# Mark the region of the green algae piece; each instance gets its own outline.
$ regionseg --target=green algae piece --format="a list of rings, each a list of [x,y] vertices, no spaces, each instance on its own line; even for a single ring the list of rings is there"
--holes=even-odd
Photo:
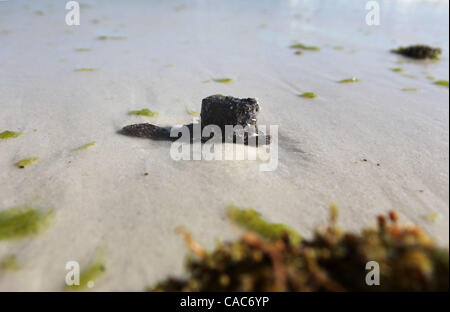
[[[319,47],[315,46],[308,46],[301,43],[297,43],[290,46],[290,48],[295,49],[300,49],[312,51],[319,51],[320,49]]]
[[[405,91],[418,91],[418,88],[403,88],[400,90]]]
[[[253,231],[260,235],[262,237],[269,239],[274,239],[282,237],[285,233],[289,236],[291,243],[296,244],[300,243],[301,237],[297,232],[290,227],[283,224],[273,223],[268,222],[263,219],[258,212],[252,209],[241,209],[235,205],[231,205],[228,210],[228,216],[232,221],[248,230]]]
[[[433,81],[436,79],[434,76],[428,75],[430,76],[426,76],[427,79]]]
[[[192,115],[193,116],[200,116],[200,113],[196,111],[189,109],[187,109],[188,114]]]
[[[218,78],[213,80],[216,82],[221,83],[230,83],[234,81],[230,78]]]
[[[37,10],[36,12],[35,10],[35,15],[40,16],[44,16],[45,15],[43,11],[39,10]]]
[[[409,74],[403,74],[404,77],[412,79],[417,79],[417,76]]]
[[[441,86],[447,87],[448,89],[449,85],[449,81],[447,80],[437,80],[439,81],[435,81],[434,84]]]
[[[392,71],[397,72],[403,72],[404,70],[404,69],[400,67],[395,67],[397,68],[391,68]]]
[[[17,257],[14,255],[9,255],[5,257],[0,261],[0,271],[16,271],[20,269],[21,267],[21,266],[17,260]]]
[[[439,220],[440,218],[440,214],[436,212],[434,213],[432,213],[424,217],[429,221],[432,222],[435,222]]]
[[[150,117],[155,117],[159,115],[159,113],[155,112],[152,111],[146,108],[139,110],[133,110],[129,111],[130,116],[131,115],[134,115]]]
[[[108,40],[126,40],[127,38],[123,36],[106,36],[105,35],[97,37],[98,40],[103,40],[101,41]]]
[[[87,288],[91,288],[95,285],[94,281],[106,272],[106,270],[102,256],[96,260],[92,264],[81,272],[80,275],[79,285],[66,286],[66,290],[73,291],[81,291]]]
[[[79,68],[74,70],[76,71],[74,72],[93,72],[101,70],[98,68]]]
[[[97,144],[97,142],[93,141],[95,142],[91,142],[81,146],[74,149],[74,151],[79,151],[84,150],[88,148]]]
[[[305,92],[299,95],[299,97],[301,97],[311,99],[316,98],[316,94],[312,92]]]
[[[14,164],[17,166],[17,167],[22,169],[39,161],[40,161],[40,158],[38,157],[31,157],[19,161]]]
[[[424,217],[429,221],[432,222],[435,222],[439,220],[440,218],[440,214],[436,212],[434,213],[432,213]]]
[[[51,210],[45,212],[26,206],[16,207],[0,212],[0,240],[13,239],[19,239],[36,234],[49,225],[51,220],[53,211]]]
[[[349,83],[359,82],[363,81],[357,78],[353,77],[352,78],[344,79],[337,82],[342,83]]]
[[[89,48],[78,48],[74,50],[77,52],[89,52],[92,50]]]
[[[15,138],[23,134],[24,133],[15,132],[7,130],[0,133],[0,139],[5,139],[3,140]]]

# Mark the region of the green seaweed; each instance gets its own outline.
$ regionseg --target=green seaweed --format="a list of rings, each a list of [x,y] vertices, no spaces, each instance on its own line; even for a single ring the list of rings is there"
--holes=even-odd
[[[405,91],[418,91],[418,88],[403,88],[400,90]]]
[[[440,218],[440,214],[436,212],[434,213],[432,213],[424,217],[429,221],[432,222],[435,222],[439,220]]]
[[[319,51],[320,49],[319,47],[315,46],[308,46],[301,43],[297,43],[290,46],[291,49],[299,49],[313,51]]]
[[[311,99],[316,98],[316,94],[312,92],[305,92],[299,95],[299,97],[301,97]]]
[[[92,50],[89,48],[78,48],[74,50],[77,52],[89,52]]]
[[[359,82],[363,81],[357,78],[353,77],[352,78],[344,79],[337,82],[342,83],[349,83]]]
[[[187,113],[190,115],[195,116],[200,116],[200,113],[196,111],[189,109],[187,109]]]
[[[213,80],[216,82],[221,83],[230,83],[234,81],[230,78],[217,78]]]
[[[330,207],[329,225],[315,228],[312,238],[302,240],[297,244],[292,244],[285,236],[271,240],[262,239],[260,233],[246,232],[238,239],[230,241],[218,241],[214,250],[204,250],[186,230],[181,231],[191,252],[185,262],[187,274],[182,277],[169,277],[147,290],[152,291],[219,291],[236,292],[295,291],[362,292],[413,291],[417,292],[432,291],[449,292],[449,262],[448,247],[441,247],[419,227],[413,224],[401,224],[397,213],[393,211],[377,217],[377,227],[364,227],[361,232],[345,231],[338,226],[338,210],[335,204]],[[381,281],[376,287],[365,282],[368,276],[367,265],[370,261],[376,261],[379,265]]]
[[[445,87],[447,87],[448,89],[449,85],[449,81],[447,80],[437,80],[439,81],[435,81],[434,84]]]
[[[74,72],[93,72],[101,70],[98,68],[79,68],[74,70],[76,71]]]
[[[19,168],[22,169],[35,163],[41,160],[40,159],[39,157],[31,157],[19,161],[14,164]]]
[[[26,206],[15,207],[0,212],[0,240],[13,239],[19,239],[36,234],[49,225],[52,217],[52,210],[45,212]]]
[[[16,271],[20,269],[22,267],[21,266],[17,260],[17,258],[15,255],[11,254],[12,255],[8,255],[1,260],[0,263],[0,271]]]
[[[155,117],[159,115],[159,113],[155,112],[152,111],[146,108],[139,110],[133,110],[129,111],[129,115],[133,115],[149,117]]]
[[[37,10],[36,12],[35,10],[35,15],[40,16],[44,16],[45,15],[43,11],[39,10]]]
[[[436,79],[434,76],[428,75],[430,76],[426,76],[427,79],[433,81]]]
[[[88,148],[97,144],[98,143],[94,141],[78,147],[73,150],[75,151],[79,151],[84,150]]]
[[[231,205],[228,210],[228,216],[232,221],[248,230],[253,231],[260,235],[262,237],[269,239],[273,239],[280,238],[287,234],[292,244],[298,244],[301,240],[301,236],[294,230],[290,227],[283,224],[273,223],[268,222],[263,219],[258,212],[252,209],[241,209],[235,205]]]
[[[395,67],[397,68],[391,68],[392,71],[397,72],[403,72],[404,70],[404,69],[400,67]]]
[[[4,139],[5,140],[15,138],[23,134],[24,133],[16,132],[7,130],[0,133],[0,139]]]
[[[95,284],[94,285],[95,280],[105,273],[106,269],[102,257],[97,258],[92,264],[81,272],[80,275],[79,285],[66,286],[66,290],[73,291],[81,291],[87,288],[92,288]]]
[[[96,38],[99,40],[103,40],[101,41],[108,40],[126,40],[127,38],[123,36],[107,36],[103,35]]]

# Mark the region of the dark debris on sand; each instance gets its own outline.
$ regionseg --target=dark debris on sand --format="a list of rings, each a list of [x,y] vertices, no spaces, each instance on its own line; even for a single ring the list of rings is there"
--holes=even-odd
[[[412,45],[414,46],[402,47],[392,50],[393,54],[394,53],[400,54],[406,57],[417,59],[438,59],[442,51],[440,48],[434,48],[424,45]]]

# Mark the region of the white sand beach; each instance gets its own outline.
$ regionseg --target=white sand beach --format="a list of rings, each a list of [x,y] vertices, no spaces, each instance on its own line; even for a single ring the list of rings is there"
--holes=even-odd
[[[0,2],[0,132],[7,130],[24,133],[15,139],[0,140],[0,211],[23,205],[54,212],[52,224],[38,235],[18,240],[0,240],[0,259],[15,254],[21,270],[0,273],[0,291],[63,291],[67,261],[77,260],[83,269],[94,260],[99,250],[103,250],[106,272],[95,281],[94,291],[140,291],[171,274],[182,276],[187,247],[175,228],[184,225],[204,247],[213,247],[216,239],[231,239],[239,236],[225,216],[229,204],[254,208],[268,220],[287,224],[309,238],[315,226],[326,224],[330,202],[339,204],[341,227],[353,231],[375,224],[375,217],[392,209],[398,211],[402,221],[418,223],[444,247],[449,244],[449,89],[434,84],[427,76],[449,80],[449,1],[380,1],[380,26],[367,26],[365,2],[320,0],[260,1],[177,0],[173,1],[81,1],[81,26],[68,26],[65,22],[65,1],[34,1],[10,0]],[[260,161],[175,161],[170,156],[170,143],[129,137],[117,133],[124,125],[145,122],[161,125],[173,125],[193,122],[186,109],[200,111],[202,99],[213,94],[258,98],[261,108],[258,118],[260,125],[278,125],[278,168],[270,172],[259,171]],[[418,43],[442,48],[443,53],[440,61],[414,61],[389,52],[393,48]],[[288,47],[297,41],[321,49],[297,55]],[[157,117],[129,116],[128,111],[144,108],[159,112]],[[27,157],[39,157],[41,161],[22,170],[13,164]],[[336,82],[351,77],[362,79],[359,83],[341,84]],[[314,92],[318,98],[309,99],[298,97],[302,92]],[[73,149],[95,140],[96,144],[80,152]],[[216,83],[214,78],[232,77],[233,83]],[[440,216],[433,222],[426,217],[432,214]],[[91,72],[75,71],[81,68],[94,68]],[[397,67],[404,68],[403,72],[391,71]],[[412,92],[402,88],[418,88]]]

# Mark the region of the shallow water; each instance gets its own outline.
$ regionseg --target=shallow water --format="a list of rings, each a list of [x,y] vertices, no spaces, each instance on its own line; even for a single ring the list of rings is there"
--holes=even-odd
[[[0,109],[0,132],[8,129],[25,133],[18,138],[0,142],[0,210],[26,204],[33,207],[55,209],[54,224],[39,236],[23,241],[0,241],[0,259],[14,253],[23,267],[17,272],[0,272],[0,290],[63,290],[66,261],[77,260],[84,267],[94,260],[98,249],[105,250],[106,274],[96,281],[94,290],[140,290],[169,274],[181,274],[186,247],[174,229],[183,224],[204,246],[213,246],[215,237],[231,238],[237,235],[225,217],[226,207],[231,203],[254,208],[272,221],[286,223],[308,236],[315,225],[326,223],[329,203],[335,202],[340,206],[342,227],[353,230],[373,224],[377,214],[396,208],[404,220],[420,224],[442,244],[449,245],[449,156],[449,90],[432,84],[426,76],[449,80],[448,1],[381,1],[381,26],[366,26],[364,1],[210,1],[83,1],[80,26],[66,27],[64,4],[56,1],[0,1]],[[259,172],[259,161],[175,161],[170,158],[170,144],[120,136],[115,132],[124,125],[146,121],[163,125],[189,123],[192,119],[186,109],[200,110],[201,98],[218,93],[242,97],[258,97],[262,108],[259,118],[261,125],[279,125],[279,167],[273,172]],[[422,42],[443,48],[443,56],[439,62],[409,61],[388,51],[394,47]],[[307,51],[298,57],[289,47],[295,40],[322,48],[319,52]],[[146,108],[159,112],[159,117],[145,118],[127,115],[128,110]],[[39,156],[42,162],[20,171],[13,165],[17,160]],[[362,78],[362,83],[340,84],[335,81],[352,77]],[[309,91],[316,92],[317,99],[300,99],[297,94]],[[230,76],[234,83],[226,84],[204,81]],[[441,216],[437,222],[428,222],[426,216],[437,211]],[[72,149],[93,141],[99,144],[77,152]],[[126,37],[122,40],[97,40],[104,35]],[[94,72],[74,72],[78,68],[99,68]],[[401,88],[418,88],[419,92],[404,92]],[[392,72],[393,67],[404,67],[404,73]],[[89,52],[76,52],[80,48],[91,48]]]

